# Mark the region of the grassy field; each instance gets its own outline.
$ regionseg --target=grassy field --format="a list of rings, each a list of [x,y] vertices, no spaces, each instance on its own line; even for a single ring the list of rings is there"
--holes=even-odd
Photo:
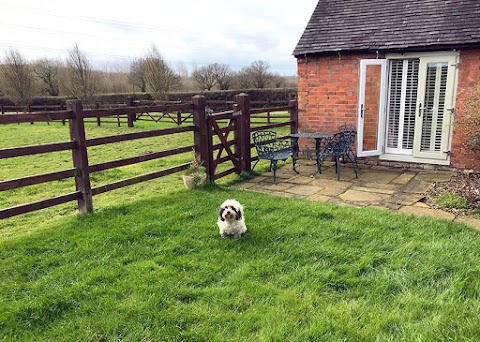
[[[96,213],[77,216],[74,203],[0,221],[0,340],[15,341],[402,341],[477,341],[480,337],[480,232],[454,222],[402,215],[371,208],[344,207],[295,199],[279,198],[251,192],[230,190],[221,184],[203,190],[185,191],[178,174],[93,197]],[[216,226],[217,208],[225,198],[235,198],[244,204],[249,231],[241,240],[221,239]],[[16,146],[11,140],[28,131],[29,145],[45,134],[52,142],[61,141],[62,127],[13,125],[2,129],[1,147]],[[8,179],[50,168],[54,170],[70,166],[69,156],[65,154],[65,165],[53,164],[53,159],[39,157],[35,168],[15,160],[2,161],[0,178]],[[1,194],[1,205],[38,196],[52,195],[53,188],[32,190],[27,188]],[[100,184],[118,176],[134,175],[159,166],[146,163],[109,173],[94,181]],[[92,159],[100,161],[118,159],[118,148],[90,154]],[[110,135],[125,128],[91,126],[88,136]],[[152,148],[156,144],[180,143],[184,146],[191,143],[181,140],[148,143],[136,146],[134,155]],[[169,162],[188,161],[191,156],[186,155]],[[72,186],[68,180],[59,186]],[[224,180],[223,185],[236,179]]]

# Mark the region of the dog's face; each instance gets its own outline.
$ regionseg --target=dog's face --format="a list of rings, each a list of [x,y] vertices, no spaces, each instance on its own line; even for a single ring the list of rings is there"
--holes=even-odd
[[[233,200],[227,200],[221,205],[219,213],[219,217],[221,221],[230,221],[241,220],[243,216],[243,209],[241,205],[237,202]]]

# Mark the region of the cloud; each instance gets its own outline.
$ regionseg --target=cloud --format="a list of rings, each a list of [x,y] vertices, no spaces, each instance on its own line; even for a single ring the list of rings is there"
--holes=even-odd
[[[256,60],[266,60],[271,64],[272,70],[284,74],[295,74],[297,65],[291,54],[318,0],[298,0],[294,3],[269,0],[258,1],[246,0],[240,2],[213,0],[196,1],[192,0],[182,0],[163,2],[148,0],[138,0],[132,3],[85,0],[80,3],[57,0],[42,2],[30,0],[3,0],[0,6],[2,17],[0,24],[0,49],[16,48],[29,59],[43,57],[64,58],[75,42],[91,58],[96,60],[127,61],[142,56],[151,45],[155,45],[168,61],[174,64],[182,62],[190,68],[216,62],[230,65],[236,70]]]

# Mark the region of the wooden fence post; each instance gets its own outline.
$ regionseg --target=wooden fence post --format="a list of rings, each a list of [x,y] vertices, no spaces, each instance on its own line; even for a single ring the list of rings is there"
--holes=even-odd
[[[292,121],[290,127],[290,132],[291,134],[298,133],[298,104],[297,100],[289,100],[289,106],[291,106],[290,111],[289,109],[290,115],[290,120]]]
[[[214,178],[212,142],[210,128],[208,125],[205,107],[206,109],[206,98],[202,95],[197,95],[192,97],[193,107],[193,120],[195,128],[194,133],[195,155],[197,162],[206,168],[207,177],[207,181],[212,182]]]
[[[97,116],[97,126],[99,126],[100,128],[101,124],[101,120],[100,116]],[[97,110],[101,107],[100,106],[99,102],[96,102],[96,108]]]
[[[129,113],[128,115],[127,113],[128,123],[128,127],[134,127],[135,113]],[[134,101],[132,96],[128,96],[127,99],[127,107],[133,107],[134,105]]]
[[[73,119],[69,119],[70,134],[71,140],[75,142],[76,147],[72,151],[73,162],[75,170],[75,180],[76,190],[81,192],[82,196],[78,201],[78,205],[79,211],[83,213],[87,212],[89,213],[93,212],[93,205],[87,152],[85,132],[82,103],[78,100],[67,100],[67,110],[72,111],[74,115]]]
[[[26,110],[28,113],[31,113],[31,106],[29,105],[27,105]],[[34,122],[30,122],[31,125],[34,125]]]
[[[267,123],[270,124],[271,122],[271,112],[269,111],[267,111]],[[271,107],[271,100],[269,97],[267,100],[267,107]]]
[[[251,160],[250,127],[250,95],[243,93],[235,96],[235,101],[241,113],[237,118],[238,131],[237,140],[238,147],[237,152],[240,158],[240,164],[241,168],[240,172],[251,172]]]
[[[183,111],[179,110],[177,112],[177,126],[180,126],[182,122],[182,112]]]
[[[61,104],[60,102],[60,109],[61,111],[65,108],[62,107],[64,107],[62,102]],[[65,123],[65,119],[62,119],[62,124],[64,127]]]

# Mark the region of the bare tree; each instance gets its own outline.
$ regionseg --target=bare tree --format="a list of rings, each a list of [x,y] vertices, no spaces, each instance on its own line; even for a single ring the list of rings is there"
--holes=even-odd
[[[66,63],[66,68],[63,79],[63,84],[69,93],[71,95],[89,104],[92,100],[93,96],[97,90],[98,82],[97,76],[94,71],[90,63],[84,54],[80,50],[77,44],[74,44],[74,47],[70,51]]]
[[[279,88],[287,86],[286,85],[286,78],[277,73],[274,74],[272,74],[271,82],[275,88]]]
[[[270,67],[267,61],[258,60],[251,63],[252,64],[248,67],[248,71],[250,75],[253,87],[256,88],[264,88],[268,87],[273,78],[273,74],[269,70]]]
[[[19,52],[20,51],[11,48],[6,54],[3,64],[0,68],[0,73],[3,86],[3,90],[7,96],[9,96],[16,104],[27,105],[31,100],[34,93],[34,79],[29,65]]]
[[[169,66],[163,58],[156,47],[152,46],[143,61],[145,69],[145,80],[148,90],[155,94],[159,98],[164,98],[167,92],[177,87],[180,83],[180,78]]]
[[[146,92],[147,90],[146,77],[146,72],[145,68],[146,64],[144,59],[138,59],[131,64],[130,68],[130,72],[128,77],[129,81],[129,83],[135,87],[136,87],[142,92]]]
[[[249,68],[250,67],[243,67],[235,76],[235,81],[237,88],[243,89],[247,89],[252,87],[252,83],[251,74]]]
[[[59,96],[59,71],[61,64],[59,61],[51,60],[45,58],[38,60],[34,63],[33,70],[35,75],[41,82],[44,93],[50,96]]]
[[[198,68],[195,69],[192,73],[192,78],[193,78],[195,82],[197,87],[202,90],[207,90],[209,91],[215,86],[216,82],[216,76],[214,70],[213,64],[209,64],[209,65]]]
[[[227,90],[230,88],[234,78],[234,73],[231,69],[229,65],[223,64],[214,63],[212,66],[213,68],[213,72],[215,76],[215,79],[219,89],[222,90]]]

